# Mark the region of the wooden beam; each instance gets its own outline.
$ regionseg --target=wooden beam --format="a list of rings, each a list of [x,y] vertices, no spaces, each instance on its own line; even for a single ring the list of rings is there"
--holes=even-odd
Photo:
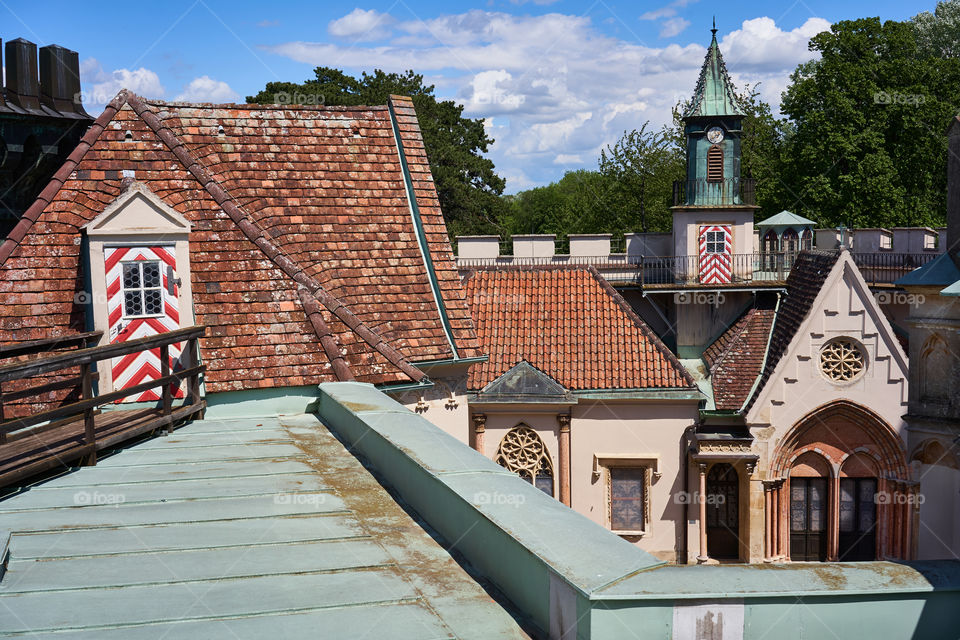
[[[63,369],[134,353],[203,336],[206,328],[202,326],[194,326],[133,340],[78,350],[0,367],[0,382],[25,378]]]
[[[47,352],[82,344],[102,337],[103,331],[93,331],[73,335],[59,336],[5,345],[0,345],[0,359],[25,355]]]
[[[24,389],[5,393],[0,393],[0,405],[12,401],[52,391],[80,386],[83,380],[82,376],[77,376]],[[92,381],[97,381],[99,378],[99,373],[95,372],[91,372]]]

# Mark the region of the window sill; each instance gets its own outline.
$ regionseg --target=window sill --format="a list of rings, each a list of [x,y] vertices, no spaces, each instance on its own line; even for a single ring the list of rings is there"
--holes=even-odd
[[[641,531],[619,530],[615,530],[611,529],[612,533],[624,537],[643,537],[647,535],[649,531]]]

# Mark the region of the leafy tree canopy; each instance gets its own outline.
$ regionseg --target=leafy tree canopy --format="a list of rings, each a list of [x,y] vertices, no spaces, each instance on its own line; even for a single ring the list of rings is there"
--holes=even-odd
[[[412,96],[441,206],[451,236],[458,235],[496,232],[498,219],[506,205],[499,197],[505,186],[504,180],[495,173],[493,162],[484,156],[493,141],[486,133],[482,120],[463,117],[463,107],[452,101],[440,101],[434,96],[434,85],[424,85],[423,76],[412,71],[400,74],[375,70],[371,75],[365,72],[358,78],[348,75],[341,70],[327,67],[316,67],[315,77],[302,83],[271,82],[256,95],[247,97],[248,102],[263,104],[323,104],[335,106],[370,105],[384,105],[391,94]]]

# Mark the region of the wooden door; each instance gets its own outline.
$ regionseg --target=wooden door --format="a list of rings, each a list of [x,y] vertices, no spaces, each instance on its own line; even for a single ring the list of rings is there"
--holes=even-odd
[[[790,479],[790,559],[794,561],[825,561],[827,557],[827,478],[811,478],[799,477]]]
[[[876,559],[877,528],[876,509],[877,482],[876,478],[841,478],[840,483],[838,557],[842,561],[870,561]]]
[[[699,244],[699,274],[700,282],[704,284],[725,284],[731,282],[732,272],[732,233],[730,225],[713,225],[700,227]]]
[[[152,245],[109,247],[104,250],[110,343],[117,343],[179,329],[179,312],[178,289],[175,279],[176,265],[174,247],[170,245]],[[113,359],[111,371],[114,391],[160,377],[160,348]],[[180,369],[181,343],[169,346],[171,372]],[[159,388],[126,398],[121,401],[154,401],[160,399]],[[174,391],[174,397],[183,398],[183,392],[178,386]]]
[[[708,473],[706,485],[707,489],[707,532],[708,554],[711,558],[724,559],[739,559],[739,478],[735,469],[730,464],[722,463],[713,466]]]

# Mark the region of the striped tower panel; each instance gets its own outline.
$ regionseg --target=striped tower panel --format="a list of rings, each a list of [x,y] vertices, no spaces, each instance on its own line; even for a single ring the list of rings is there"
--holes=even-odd
[[[699,260],[700,266],[699,270],[700,282],[704,284],[726,284],[731,282],[732,250],[732,233],[730,225],[714,225],[701,227],[699,238]],[[707,238],[709,232],[719,232],[723,234],[723,253],[707,252]]]
[[[168,289],[167,267],[176,268],[173,246],[152,245],[105,248],[105,263],[110,343],[116,343],[158,334],[179,328],[179,304],[175,286],[173,295]],[[124,312],[123,264],[138,261],[151,261],[159,263],[161,278],[162,313],[148,316],[126,316]],[[114,358],[112,364],[112,377],[115,390],[126,388],[151,379],[159,378],[161,369],[160,353],[157,349]],[[176,343],[169,346],[171,372],[184,368],[181,361],[182,343]],[[116,402],[147,401],[160,400],[160,389],[156,388]],[[175,398],[184,398],[184,393],[179,384],[172,388]]]

